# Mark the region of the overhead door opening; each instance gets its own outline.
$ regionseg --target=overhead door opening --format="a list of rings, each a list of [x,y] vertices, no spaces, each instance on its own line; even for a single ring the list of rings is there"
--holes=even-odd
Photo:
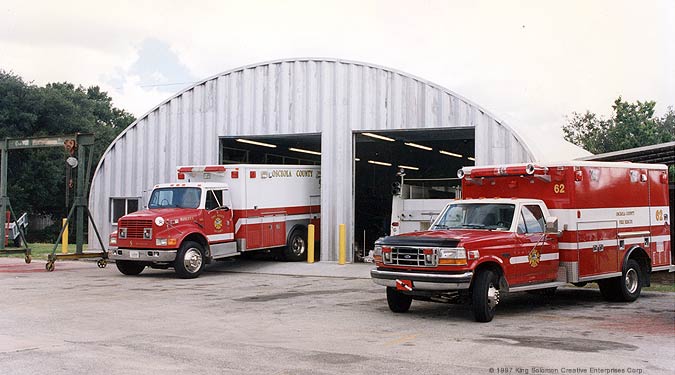
[[[355,133],[354,138],[355,149],[354,218],[354,242],[358,253],[365,256],[374,246],[374,242],[382,236],[426,229],[430,221],[447,202],[458,197],[460,183],[455,173],[462,167],[474,165],[475,139],[475,129],[471,127],[460,128],[406,131],[376,131]]]
[[[219,164],[263,164],[316,165],[320,164],[321,138],[320,134],[305,134],[299,135],[260,136],[248,137],[220,137],[219,158]]]

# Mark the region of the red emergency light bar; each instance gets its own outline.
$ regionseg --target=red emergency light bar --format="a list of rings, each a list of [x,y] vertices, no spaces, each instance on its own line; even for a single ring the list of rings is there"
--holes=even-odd
[[[185,173],[199,172],[214,173],[221,173],[226,171],[225,166],[219,165],[214,166],[209,166],[187,167],[182,167],[178,168],[178,172],[177,176],[179,180],[185,179]]]
[[[509,176],[532,175],[548,175],[548,167],[535,166],[534,164],[528,164],[526,165],[486,168],[472,168],[465,172],[463,168],[458,171],[458,177],[462,178],[465,177],[469,178],[492,177]]]
[[[179,174],[180,173],[201,172],[225,172],[226,170],[225,166],[219,165],[215,165],[217,166],[210,166],[188,167],[182,167],[178,169]]]

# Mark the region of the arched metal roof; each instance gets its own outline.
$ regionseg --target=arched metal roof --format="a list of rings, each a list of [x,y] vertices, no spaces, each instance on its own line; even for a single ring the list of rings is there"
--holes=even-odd
[[[353,223],[351,207],[352,197],[352,132],[372,130],[475,128],[475,157],[477,165],[522,162],[534,160],[531,150],[514,130],[474,103],[446,88],[404,72],[367,63],[328,58],[292,58],[247,65],[209,77],[177,93],[143,115],[120,134],[105,151],[95,171],[89,202],[97,224],[105,236],[112,230],[109,215],[111,197],[139,197],[156,183],[173,180],[177,165],[218,163],[218,137],[309,133],[322,135],[322,167],[333,173],[322,173],[322,245],[323,249],[332,248],[338,223]],[[322,254],[323,259],[333,259],[332,254]]]

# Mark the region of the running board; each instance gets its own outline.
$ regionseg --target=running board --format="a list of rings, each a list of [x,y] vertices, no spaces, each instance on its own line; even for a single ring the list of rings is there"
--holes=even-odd
[[[566,282],[550,282],[548,283],[541,283],[529,285],[515,287],[509,288],[508,292],[517,292],[533,290],[541,289],[552,288],[563,286],[567,284]]]

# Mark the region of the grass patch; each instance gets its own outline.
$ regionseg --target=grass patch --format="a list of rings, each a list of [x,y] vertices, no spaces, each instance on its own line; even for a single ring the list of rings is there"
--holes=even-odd
[[[30,243],[28,247],[31,249],[31,254],[32,258],[36,260],[40,259],[43,260],[47,260],[47,256],[52,253],[53,248],[55,244],[45,243]],[[76,244],[68,244],[68,253],[76,253]],[[22,258],[24,257],[24,254],[10,254],[6,255],[1,255],[4,256]],[[61,254],[62,249],[60,243],[56,249],[56,254]],[[85,252],[87,249],[87,244],[84,244],[83,249]],[[13,250],[18,248],[7,248]]]
[[[671,292],[675,293],[675,285],[671,284],[657,284],[653,282],[652,282],[650,287],[646,287],[642,290],[648,291],[667,292]]]

